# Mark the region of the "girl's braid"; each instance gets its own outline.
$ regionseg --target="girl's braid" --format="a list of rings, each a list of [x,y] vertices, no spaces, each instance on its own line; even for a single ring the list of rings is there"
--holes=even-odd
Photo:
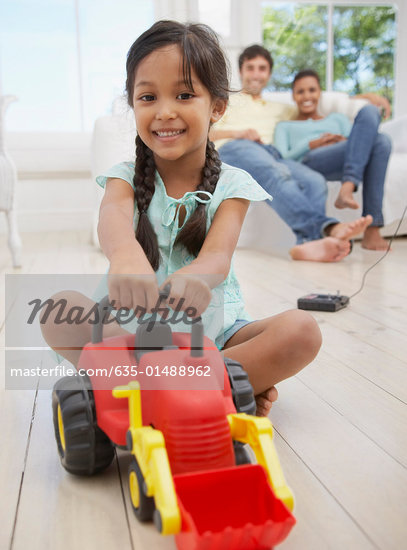
[[[155,163],[152,151],[146,146],[138,135],[136,138],[136,153],[135,174],[133,180],[135,192],[135,199],[139,214],[139,219],[136,231],[136,236],[155,272],[159,268],[160,257],[157,237],[146,213],[155,191]]]
[[[196,209],[177,237],[176,243],[185,246],[190,253],[197,256],[202,246],[206,236],[206,209],[204,203],[197,203]],[[221,170],[221,161],[213,143],[208,139],[206,150],[206,157],[205,164],[202,171],[202,179],[196,190],[200,190],[209,192],[213,194],[217,184]],[[202,195],[202,198],[206,199],[206,195]]]

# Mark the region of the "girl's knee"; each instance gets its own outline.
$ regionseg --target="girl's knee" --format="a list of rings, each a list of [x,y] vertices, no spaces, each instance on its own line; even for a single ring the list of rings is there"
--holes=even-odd
[[[89,307],[92,303],[92,301],[80,292],[68,290],[70,291],[61,291],[53,295],[45,301],[39,312],[40,327],[44,338],[48,341],[55,333],[60,331],[61,326],[66,326],[66,323],[62,323],[61,319],[67,317],[68,313],[72,308],[79,307]]]
[[[287,313],[287,330],[288,344],[299,350],[304,357],[306,357],[309,363],[317,355],[322,343],[322,337],[321,332],[317,323],[311,314],[302,310],[293,310],[288,312]]]
[[[290,310],[270,319],[270,323],[266,330],[268,332],[263,340],[263,355],[268,356],[270,360],[270,365],[271,369],[266,373],[262,381],[262,386],[267,387],[296,374],[315,359],[321,346],[322,338],[318,325],[312,316],[307,312],[300,310]],[[268,375],[272,382],[267,386],[265,380]],[[268,378],[266,382],[271,382]]]

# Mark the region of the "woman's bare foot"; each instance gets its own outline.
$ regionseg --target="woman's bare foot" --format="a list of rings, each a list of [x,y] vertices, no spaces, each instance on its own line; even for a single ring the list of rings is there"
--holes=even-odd
[[[344,223],[340,222],[329,226],[325,229],[328,236],[335,237],[338,239],[349,240],[356,236],[365,231],[368,226],[372,223],[373,219],[371,215],[366,215],[368,216],[358,218],[358,219],[351,222]]]
[[[259,416],[267,416],[272,406],[272,403],[278,399],[278,392],[275,386],[272,387],[259,394],[255,396],[257,406],[256,415]]]
[[[353,197],[353,193],[355,189],[355,186],[353,182],[347,181],[349,182],[344,182],[341,186],[338,196],[334,204],[336,208],[341,209],[348,208],[355,209],[359,208],[359,204],[355,201]]]
[[[361,244],[362,248],[373,250],[387,250],[388,246],[388,243],[380,234],[379,228],[375,226],[371,227],[367,227],[364,234]]]
[[[349,254],[351,247],[349,240],[340,239],[333,237],[325,237],[325,238],[304,243],[293,247],[290,251],[291,259],[298,260],[314,261],[325,262],[334,262],[339,261]]]

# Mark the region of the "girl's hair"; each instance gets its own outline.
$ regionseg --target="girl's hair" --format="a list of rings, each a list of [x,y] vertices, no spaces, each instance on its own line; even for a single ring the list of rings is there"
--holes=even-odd
[[[294,89],[295,83],[299,80],[306,77],[314,77],[317,81],[320,88],[321,88],[320,78],[317,72],[311,69],[305,69],[300,71],[296,74],[292,83],[292,89]]]
[[[192,68],[201,82],[209,92],[212,99],[223,99],[227,102],[229,95],[229,72],[228,65],[216,35],[208,26],[201,24],[182,24],[178,22],[162,20],[157,22],[134,42],[128,53],[126,67],[127,72],[126,89],[128,103],[132,108],[136,71],[141,61],[156,49],[175,44],[179,46],[183,57],[182,70],[186,86],[193,92],[191,73]],[[158,269],[160,258],[157,237],[146,213],[155,190],[155,164],[153,152],[146,146],[139,136],[136,136],[136,161],[134,181],[135,197],[139,213],[139,220],[136,232],[136,236],[154,270]],[[200,202],[178,236],[175,243],[185,246],[190,253],[197,256],[203,244],[206,234],[206,223],[205,204]],[[205,164],[202,171],[202,179],[196,190],[214,192],[221,171],[221,162],[212,142],[208,139]]]

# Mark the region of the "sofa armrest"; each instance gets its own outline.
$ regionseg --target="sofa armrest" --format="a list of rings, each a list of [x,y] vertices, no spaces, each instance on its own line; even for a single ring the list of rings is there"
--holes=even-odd
[[[407,115],[403,116],[393,120],[383,122],[380,127],[380,131],[387,134],[391,137],[392,141],[392,151],[396,153],[407,153]]]
[[[92,174],[94,178],[102,173],[114,165],[123,161],[134,161],[135,157],[135,145],[136,129],[134,123],[121,116],[113,116],[99,117],[95,122],[91,147],[91,158]]]

